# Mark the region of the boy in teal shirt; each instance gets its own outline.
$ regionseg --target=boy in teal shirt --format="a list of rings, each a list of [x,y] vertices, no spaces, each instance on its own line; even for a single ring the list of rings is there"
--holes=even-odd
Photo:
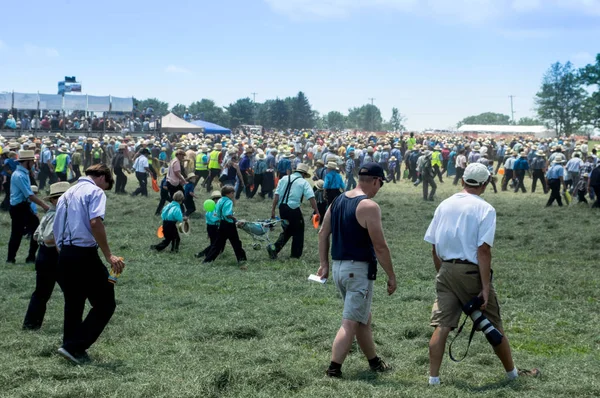
[[[214,245],[216,241],[218,236],[219,222],[219,218],[216,212],[216,207],[215,210],[211,212],[206,212],[205,217],[206,224],[207,228],[207,232],[210,242],[210,244],[203,250],[195,255],[196,258],[201,258],[205,257],[208,253],[212,245]],[[214,191],[211,196],[211,199],[216,203],[218,203],[221,197],[221,193],[218,191]]]
[[[173,196],[173,201],[163,208],[161,215],[163,222],[163,228],[164,240],[157,245],[151,245],[152,250],[162,251],[171,243],[171,252],[178,252],[179,250],[180,238],[177,227],[177,223],[188,219],[183,216],[182,205],[184,198],[183,192],[177,191]]]
[[[246,269],[243,264],[247,259],[236,226],[237,221],[233,213],[234,203],[235,188],[229,185],[225,185],[221,191],[221,198],[217,204],[215,212],[219,220],[219,225],[216,243],[212,245],[205,258],[204,263],[208,263],[212,262],[221,254],[225,247],[227,240],[229,240],[232,246],[238,262],[242,267],[242,269]]]

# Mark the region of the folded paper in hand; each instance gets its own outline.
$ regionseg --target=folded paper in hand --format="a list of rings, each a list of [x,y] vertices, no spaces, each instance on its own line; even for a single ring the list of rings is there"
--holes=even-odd
[[[322,278],[314,274],[311,274],[308,278],[309,281],[313,281],[316,282],[323,284],[325,284],[327,281],[327,279],[325,278],[322,279]]]

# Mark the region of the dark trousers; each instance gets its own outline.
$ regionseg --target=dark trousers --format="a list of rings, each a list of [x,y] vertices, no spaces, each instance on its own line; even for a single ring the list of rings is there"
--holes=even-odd
[[[171,251],[179,251],[180,238],[179,233],[177,229],[177,225],[175,221],[163,221],[163,228],[164,240],[154,247],[157,251],[161,251],[168,247],[171,243]]]
[[[465,169],[460,167],[457,167],[456,169],[456,173],[454,178],[453,185],[457,185],[460,180],[462,180],[462,178],[464,174]]]
[[[339,189],[327,189],[325,190],[326,194],[326,198],[328,205],[329,207],[337,197],[342,194]],[[281,217],[282,219],[284,218],[282,217]]]
[[[84,353],[98,338],[110,320],[116,308],[114,292],[114,285],[108,281],[109,272],[102,262],[95,247],[80,247],[68,245],[63,245],[60,252],[58,262],[58,273],[57,280],[63,292],[65,301],[64,310],[64,323],[63,346],[68,352],[74,355]],[[92,308],[83,321],[83,315],[86,300],[88,300]]]
[[[436,175],[441,183],[443,183],[443,179],[442,170],[439,166],[438,164],[437,164],[433,166],[434,174],[434,180]]]
[[[593,205],[592,204],[592,208],[600,208],[600,185],[596,186],[592,186],[589,188],[593,189],[595,196],[596,199]]]
[[[205,170],[195,170],[195,174],[197,177],[195,184],[196,186],[199,182],[202,177],[203,181],[201,185],[203,187],[205,186],[208,178],[209,172],[209,170],[207,169]]]
[[[586,198],[587,191],[583,190],[578,190],[577,193],[578,199],[578,203],[585,203],[587,204],[588,202]]]
[[[283,230],[274,245],[276,253],[279,253],[292,237],[291,254],[291,258],[300,258],[303,252],[304,238],[304,220],[300,208],[292,209],[285,204],[279,205],[280,218],[283,220],[282,225]]]
[[[23,325],[24,329],[39,329],[42,325],[46,311],[46,305],[50,298],[53,292],[57,277],[58,253],[55,247],[48,247],[41,245],[37,255],[35,266],[36,272],[36,287],[31,297],[30,301]]]
[[[73,178],[72,178],[67,181],[70,183],[72,183],[76,181],[80,178],[81,174],[80,166],[78,165],[72,165],[73,171]]]
[[[519,191],[520,188],[523,193],[527,192],[526,191],[524,184],[524,180],[526,171],[524,170],[514,170],[516,177],[518,181],[515,187],[515,193]]]
[[[120,167],[116,167],[114,170],[116,176],[115,191],[117,193],[125,193],[125,187],[127,183],[127,178],[123,171],[124,170]]]
[[[146,172],[136,172],[136,177],[139,183],[139,187],[131,194],[134,196],[140,194],[147,197],[148,196],[147,187],[147,178],[148,176]]]
[[[10,209],[10,178],[9,176],[3,184],[3,190],[5,194],[4,198],[1,204],[0,205],[0,209],[7,211]]]
[[[66,170],[63,172],[56,172],[56,176],[58,181],[66,181],[68,180],[67,176],[67,172]]]
[[[237,261],[246,261],[246,253],[243,248],[241,240],[240,240],[236,225],[223,220],[219,225],[217,238],[214,244],[210,248],[204,262],[212,262],[223,252],[227,242],[229,240],[234,251]]]
[[[559,204],[557,205],[562,206],[562,200],[560,192],[560,180],[558,179],[552,179],[548,180],[548,185],[550,189],[551,193],[550,192],[550,197],[546,205],[547,206],[551,206],[555,200]]]
[[[423,177],[422,181],[423,185],[423,199],[426,200],[430,200],[432,201],[436,192],[437,188],[437,186],[435,180],[435,176],[433,177],[424,174]],[[429,187],[431,187],[431,189],[429,192]]]
[[[211,225],[207,224],[207,232],[210,242],[210,244],[203,250],[198,253],[198,256],[203,256],[207,255],[210,250],[211,247],[216,243],[218,236],[219,225]]]
[[[409,177],[410,179],[413,183],[417,181],[418,179],[418,175],[417,171],[416,164],[411,163],[410,166],[409,173]]]
[[[502,181],[501,190],[506,192],[508,184],[513,178],[513,174],[514,170],[510,169],[505,169],[505,173]]]
[[[319,215],[320,219],[319,225],[322,225],[323,220],[326,213],[327,207],[327,202],[325,201],[321,202],[317,202],[317,207],[319,211]]]
[[[254,197],[258,190],[259,186],[261,187],[261,191],[260,195],[264,197],[265,193],[266,194],[263,183],[264,179],[264,174],[255,174],[254,177],[254,182],[252,190],[250,194],[250,198]]]
[[[209,175],[205,185],[206,185],[207,191],[208,192],[210,193],[213,187],[212,188],[212,183],[216,178],[217,182],[219,179],[221,170],[219,169],[209,169]]]
[[[183,186],[182,185],[178,185],[176,186],[172,185],[168,182],[167,181],[167,186],[169,194],[170,199],[172,202],[173,195],[178,191],[184,192]]]
[[[165,189],[161,187],[160,192],[160,201],[155,212],[155,215],[161,215],[162,210],[166,202],[168,201],[170,202],[171,200],[168,189]]]
[[[27,259],[35,259],[38,244],[33,237],[35,230],[39,224],[39,220],[36,215],[32,212],[29,202],[22,202],[21,204],[14,206],[10,206],[11,226],[11,233],[8,248],[7,261],[14,261],[22,240],[25,233],[31,233],[29,252]]]
[[[246,171],[242,171],[241,173],[243,180],[243,184],[242,186],[242,181],[239,181],[239,182],[236,189],[235,198],[236,200],[240,198],[242,190],[244,190],[247,198],[251,198],[251,190],[248,182],[249,180],[248,175]]]
[[[52,172],[47,164],[42,164],[40,167],[40,171],[38,176],[39,182],[39,190],[43,189],[46,185],[46,180],[49,180],[50,185],[51,184],[55,182],[56,182],[56,178],[54,174]]]
[[[532,175],[532,185],[531,192],[534,193],[536,189],[537,181],[539,180],[542,186],[544,193],[547,193],[547,190],[545,178],[543,171],[544,170],[538,169],[534,169]]]

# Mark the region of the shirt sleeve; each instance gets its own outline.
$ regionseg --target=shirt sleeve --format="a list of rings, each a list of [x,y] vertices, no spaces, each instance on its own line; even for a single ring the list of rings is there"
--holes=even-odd
[[[434,216],[426,232],[424,239],[427,242],[434,245],[436,244],[435,233],[437,229],[439,221],[438,212],[437,208],[434,214],[434,215]]]
[[[493,247],[496,225],[496,213],[494,209],[490,209],[485,215],[479,226],[478,239],[477,245],[479,247],[486,243],[491,247]]]
[[[287,184],[283,183],[283,179],[281,179],[278,184],[276,189],[275,194],[282,196],[283,192],[283,186]]]
[[[89,211],[89,219],[91,220],[98,217],[104,219],[105,214],[106,200],[106,195],[101,191],[96,191],[91,194],[89,203],[88,207]]]
[[[315,197],[314,192],[309,183],[305,180],[304,181],[304,190],[303,194],[305,199],[308,200]]]

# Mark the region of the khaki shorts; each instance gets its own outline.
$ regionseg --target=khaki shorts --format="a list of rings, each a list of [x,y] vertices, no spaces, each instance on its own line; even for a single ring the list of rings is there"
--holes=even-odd
[[[437,296],[433,306],[430,325],[454,328],[458,327],[459,320],[462,314],[462,306],[476,296],[481,292],[481,283],[479,269],[476,265],[470,264],[465,264],[445,263],[444,261],[436,278],[436,288]],[[500,309],[493,285],[491,283],[487,307],[483,313],[496,328],[502,328],[502,323],[500,315]]]
[[[343,319],[355,321],[363,324],[367,324],[370,316],[373,293],[373,280],[367,279],[368,271],[368,263],[349,260],[340,261],[336,260],[333,263],[333,271],[334,283],[341,294],[344,302]]]

